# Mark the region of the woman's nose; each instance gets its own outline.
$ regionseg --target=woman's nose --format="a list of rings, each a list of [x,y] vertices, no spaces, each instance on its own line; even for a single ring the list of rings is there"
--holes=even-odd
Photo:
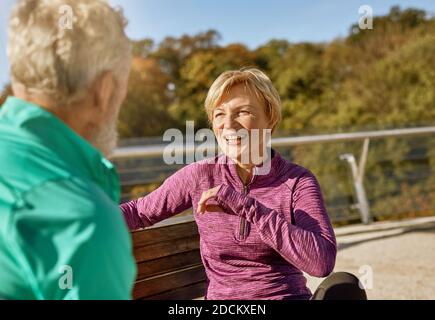
[[[234,128],[235,124],[235,120],[233,115],[229,114],[225,115],[223,124],[225,129],[229,129]]]

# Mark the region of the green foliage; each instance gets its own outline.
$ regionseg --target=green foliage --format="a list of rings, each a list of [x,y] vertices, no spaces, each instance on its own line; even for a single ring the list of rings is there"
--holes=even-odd
[[[266,71],[273,81],[281,96],[283,108],[283,120],[276,135],[302,134],[402,127],[433,124],[435,120],[434,100],[435,68],[435,20],[422,10],[410,8],[404,10],[393,6],[387,15],[375,17],[373,23],[374,29],[360,30],[355,23],[351,28],[347,37],[323,44],[305,43],[293,44],[284,39],[273,39],[252,51],[242,44],[218,45],[221,37],[217,31],[211,30],[194,35],[184,35],[178,38],[168,37],[159,43],[149,38],[133,42],[134,57],[128,95],[121,113],[120,126],[121,138],[161,135],[165,129],[173,127],[184,128],[185,120],[195,120],[197,129],[208,126],[203,106],[208,89],[217,76],[224,71],[249,66],[256,66]],[[9,92],[6,88],[2,97]]]
[[[190,56],[180,70],[180,78],[181,80],[176,88],[176,94],[177,98],[170,108],[172,116],[177,119],[185,119],[194,120],[197,127],[207,127],[207,118],[203,107],[208,89],[216,78],[224,71],[234,69],[240,69],[241,67],[254,65],[254,56],[244,45],[234,44],[223,48],[216,48],[211,50],[198,52]]]
[[[152,58],[136,58],[133,62],[127,97],[121,109],[118,129],[121,137],[130,137],[160,135],[169,127],[177,125],[168,112],[168,104],[170,100],[168,93],[169,78],[161,71],[156,60]]]

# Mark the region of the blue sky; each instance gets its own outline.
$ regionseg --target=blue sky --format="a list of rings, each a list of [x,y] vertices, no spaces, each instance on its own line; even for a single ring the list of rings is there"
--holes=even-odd
[[[435,0],[277,0],[179,0],[108,0],[111,4],[122,6],[129,23],[127,33],[132,39],[153,38],[158,42],[167,36],[179,36],[183,34],[193,34],[213,28],[219,31],[222,36],[221,44],[236,42],[242,42],[251,48],[255,48],[273,38],[286,39],[292,42],[309,41],[329,41],[337,37],[346,35],[351,25],[358,22],[359,17],[358,8],[362,5],[370,5],[373,9],[374,15],[381,15],[387,13],[392,5],[399,5],[403,8],[412,7],[420,8],[435,14]],[[8,65],[5,50],[7,17],[14,0],[0,0],[0,87],[8,81]]]

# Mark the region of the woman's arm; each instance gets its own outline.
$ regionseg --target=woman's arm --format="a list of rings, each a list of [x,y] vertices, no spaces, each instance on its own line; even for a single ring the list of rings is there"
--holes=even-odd
[[[134,230],[150,226],[158,222],[182,212],[192,206],[191,191],[194,186],[196,173],[195,164],[191,164],[181,169],[166,179],[162,185],[157,189],[144,197],[122,204],[120,207],[130,230]]]
[[[299,179],[294,189],[292,205],[295,219],[295,225],[290,224],[285,216],[267,207],[253,198],[243,195],[226,185],[222,185],[217,192],[216,198],[220,206],[237,214],[244,217],[258,228],[262,240],[273,248],[289,262],[299,269],[313,276],[324,277],[331,273],[334,268],[337,250],[335,236],[325,208],[319,185],[315,177],[308,172]]]

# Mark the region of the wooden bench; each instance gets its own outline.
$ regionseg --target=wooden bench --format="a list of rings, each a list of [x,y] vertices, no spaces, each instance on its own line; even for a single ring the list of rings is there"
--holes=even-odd
[[[199,236],[196,224],[192,216],[171,219],[147,229],[132,232],[134,253],[138,268],[138,273],[133,292],[133,299],[169,300],[180,299],[195,299],[204,297],[206,277],[199,250]]]

